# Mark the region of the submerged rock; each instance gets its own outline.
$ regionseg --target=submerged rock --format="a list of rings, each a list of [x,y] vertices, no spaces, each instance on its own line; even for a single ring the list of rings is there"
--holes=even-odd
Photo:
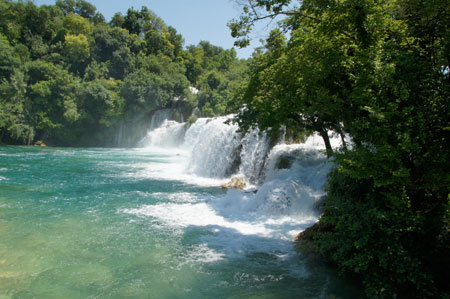
[[[246,186],[247,185],[243,177],[233,177],[230,181],[230,182],[221,185],[221,188],[228,189],[232,188],[236,189],[243,190]]]

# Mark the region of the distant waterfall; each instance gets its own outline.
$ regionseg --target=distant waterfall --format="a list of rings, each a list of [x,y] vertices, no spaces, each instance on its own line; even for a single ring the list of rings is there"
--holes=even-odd
[[[150,128],[150,130],[155,129],[161,126],[166,119],[167,121],[170,117],[171,109],[161,109],[155,111],[151,119]]]
[[[187,127],[185,123],[179,123],[175,121],[171,121],[166,119],[162,122],[160,126],[152,130],[148,131],[146,136],[139,142],[138,147],[149,147],[170,148],[177,147],[183,144],[185,131]]]

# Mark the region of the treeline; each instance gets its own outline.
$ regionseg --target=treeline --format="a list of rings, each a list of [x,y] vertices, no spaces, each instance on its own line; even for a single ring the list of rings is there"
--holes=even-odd
[[[255,54],[250,66],[250,78],[236,106],[246,105],[235,120],[244,130],[256,125],[263,129],[285,127],[292,131],[314,131],[320,133],[327,144],[327,130],[348,138],[351,142],[334,153],[328,143],[327,150],[329,155],[334,157],[336,167],[329,177],[327,185],[328,196],[320,222],[303,236],[309,236],[310,246],[336,263],[342,272],[361,276],[369,298],[449,298],[450,294],[450,15],[450,6],[447,0],[424,1],[416,0],[375,1],[371,0],[291,0],[249,0],[242,17],[229,24],[239,46],[248,45],[248,35],[254,23],[263,19],[286,16],[266,40],[265,48]]]
[[[76,146],[97,146],[114,145],[113,139],[120,127],[146,123],[151,111],[176,104],[182,114],[187,118],[195,107],[199,108],[198,114],[206,116],[220,115],[227,111],[227,103],[233,88],[237,88],[246,68],[246,62],[238,59],[234,50],[224,50],[205,41],[196,46],[192,45],[185,48],[183,37],[148,8],[137,10],[130,8],[125,15],[117,13],[108,23],[92,4],[82,0],[57,0],[55,5],[37,7],[31,2],[0,0],[0,143],[19,144],[30,144],[37,140],[42,140],[53,145]],[[200,92],[196,95],[189,92],[189,86],[196,87]]]

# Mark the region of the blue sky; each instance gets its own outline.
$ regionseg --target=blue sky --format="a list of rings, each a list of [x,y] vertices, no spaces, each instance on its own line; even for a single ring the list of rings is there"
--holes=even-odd
[[[125,14],[128,8],[132,7],[139,10],[142,6],[146,6],[163,19],[166,24],[176,28],[178,32],[182,34],[185,40],[185,45],[196,44],[202,40],[208,41],[215,45],[228,49],[233,47],[234,39],[230,36],[230,31],[226,25],[229,20],[236,18],[240,15],[241,9],[233,0],[133,0],[129,1],[111,0],[87,0],[91,3],[104,15],[108,22],[117,11]],[[250,56],[253,51],[253,46],[259,46],[258,40],[258,36],[249,48],[242,49],[235,48],[240,58],[246,58]],[[39,6],[45,4],[54,4],[56,0],[34,0],[34,3]]]

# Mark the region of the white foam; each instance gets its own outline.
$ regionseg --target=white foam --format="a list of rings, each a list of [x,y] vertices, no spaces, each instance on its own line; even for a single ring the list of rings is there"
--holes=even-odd
[[[316,222],[318,217],[312,214],[299,217],[299,214],[291,215],[276,213],[260,212],[264,209],[257,204],[260,200],[257,195],[250,194],[235,190],[229,190],[226,195],[213,197],[198,194],[182,193],[167,194],[159,193],[152,195],[162,199],[167,199],[171,201],[152,205],[145,205],[132,209],[126,209],[119,212],[147,218],[156,229],[170,228],[177,235],[187,234],[194,229],[199,229],[210,232],[200,239],[211,248],[214,248],[214,258],[206,258],[202,261],[215,261],[225,258],[241,258],[250,253],[255,252],[277,253],[280,259],[284,259],[293,253],[291,241],[297,233]]]
[[[311,136],[304,144],[290,145],[278,145],[269,152],[269,141],[266,135],[255,129],[243,137],[238,131],[237,126],[224,123],[231,117],[220,117],[216,118],[200,118],[187,129],[185,125],[174,122],[164,121],[161,127],[151,130],[144,141],[146,148],[138,150],[140,154],[157,155],[148,162],[137,163],[129,174],[135,177],[159,180],[175,180],[202,186],[217,186],[229,180],[225,177],[234,158],[242,161],[236,173],[255,184],[256,193],[231,189],[224,194],[211,195],[185,192],[177,193],[154,193],[150,195],[160,200],[157,204],[122,210],[121,212],[149,219],[149,223],[158,229],[168,229],[178,235],[184,235],[193,230],[199,229],[209,233],[201,235],[201,244],[193,248],[191,258],[204,262],[216,262],[228,257],[238,258],[254,252],[265,252],[276,256],[281,260],[289,259],[293,255],[292,240],[299,232],[316,222],[319,215],[314,207],[324,194],[323,188],[327,174],[333,165],[326,159],[322,137],[318,135]],[[283,157],[290,161],[290,168],[278,170],[277,166]],[[332,147],[340,147],[340,138],[331,137]]]
[[[149,216],[163,222],[168,226],[180,228],[185,228],[191,226],[205,227],[210,226],[215,226],[233,229],[244,235],[257,234],[269,235],[272,230],[266,230],[263,225],[254,225],[257,223],[251,223],[240,221],[231,221],[216,213],[209,204],[203,202],[195,204],[187,203],[182,204],[176,203],[167,203],[143,206],[137,209],[128,209],[123,211],[123,212],[140,216]]]

